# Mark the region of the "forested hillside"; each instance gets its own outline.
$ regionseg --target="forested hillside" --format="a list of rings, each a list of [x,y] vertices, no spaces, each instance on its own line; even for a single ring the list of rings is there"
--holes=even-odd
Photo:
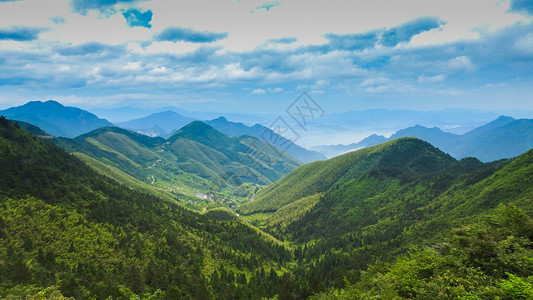
[[[201,195],[222,201],[246,200],[252,196],[258,185],[267,185],[287,174],[301,164],[294,158],[273,148],[265,142],[249,136],[233,137],[224,135],[203,122],[196,121],[187,125],[166,140],[160,137],[150,137],[115,127],[101,128],[73,139],[53,139],[55,143],[71,153],[79,153],[94,158],[97,162],[85,160],[100,170],[99,162],[125,173],[145,183],[161,189],[182,200],[191,208],[198,209],[213,204],[197,195]]]
[[[79,139],[106,153],[98,160],[82,153],[68,154],[48,141],[39,139],[3,117],[0,121],[0,208],[0,297],[18,299],[27,296],[51,297],[61,295],[78,299],[132,299],[262,299],[331,299],[458,299],[529,299],[533,294],[533,234],[533,149],[515,159],[484,163],[471,157],[458,161],[424,141],[413,138],[403,138],[343,155],[327,161],[319,161],[302,166],[257,193],[253,200],[238,207],[239,216],[229,209],[217,208],[198,214],[183,208],[178,195],[163,191],[126,173],[103,157],[117,157],[139,164],[143,159],[152,160],[161,142],[175,145],[179,142],[197,143],[230,159],[238,156],[247,138],[228,137],[200,122],[192,124],[169,139],[154,139],[114,128],[102,129]],[[60,140],[64,148],[79,147],[79,141]],[[192,151],[181,153],[182,157],[198,155]]]
[[[457,161],[424,141],[412,138],[403,138],[343,155],[324,162],[317,162],[300,167],[281,180],[259,192],[253,201],[239,207],[239,211],[248,219],[279,238],[288,240],[297,245],[296,254],[306,266],[301,272],[306,272],[309,279],[314,278],[325,287],[329,285],[344,286],[344,280],[357,283],[361,278],[361,270],[379,261],[390,261],[399,255],[405,255],[413,246],[430,246],[442,243],[451,236],[454,229],[475,224],[502,205],[513,205],[523,220],[529,220],[533,212],[533,150],[512,161],[501,161],[484,164],[472,158]],[[490,278],[491,282],[508,279],[507,274],[499,277]],[[519,245],[527,248],[530,242],[526,240]],[[522,271],[533,275],[528,267]],[[508,239],[506,235],[494,239]],[[503,234],[514,235],[503,230]]]
[[[0,165],[3,173],[0,180],[0,297],[18,298],[38,293],[46,288],[56,286],[63,295],[79,299],[130,298],[137,294],[143,298],[162,299],[194,298],[198,299],[249,298],[272,296],[281,289],[281,278],[286,271],[284,267],[291,259],[291,253],[277,241],[235,219],[222,221],[188,211],[175,203],[138,192],[105,177],[99,176],[82,162],[50,143],[41,141],[5,119],[0,118]]]

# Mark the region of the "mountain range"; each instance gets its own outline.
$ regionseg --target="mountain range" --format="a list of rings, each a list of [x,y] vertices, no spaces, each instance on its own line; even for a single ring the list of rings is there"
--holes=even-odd
[[[242,123],[229,121],[224,117],[221,117],[205,122],[225,134],[232,136],[248,135],[262,140],[271,144],[276,147],[282,149],[292,156],[304,163],[312,162],[313,161],[326,159],[326,157],[321,153],[309,150],[302,147],[280,135],[274,132],[270,129],[260,124],[256,124],[250,127]]]
[[[90,157],[106,165],[114,168],[148,184],[159,187],[189,200],[199,201],[198,197],[207,199],[207,194],[219,198],[233,197],[242,198],[250,197],[257,185],[269,185],[302,164],[289,155],[273,148],[265,142],[250,136],[233,137],[227,136],[201,121],[192,121],[167,139],[159,137],[150,137],[117,127],[104,127],[72,139],[57,138],[52,141],[69,152]]]
[[[197,119],[181,115],[182,114],[172,111],[163,111],[165,112],[154,113],[142,118],[132,120],[125,122],[117,123],[117,126],[123,128],[135,131],[146,135],[168,137],[177,130]]]
[[[102,127],[73,138],[55,137],[32,124],[0,118],[0,298],[15,299],[31,298],[120,299],[332,299],[527,299],[533,297],[533,218],[533,148],[515,156],[486,163],[474,157],[457,158],[462,153],[506,153],[528,146],[531,121],[503,117],[461,135],[419,125],[398,131],[392,139],[374,135],[365,139],[365,147],[328,159],[303,164],[288,153],[250,134],[231,136],[250,127],[221,118],[206,122],[192,121],[166,138],[149,136],[118,127]],[[455,146],[453,154],[433,145],[440,142]],[[424,135],[425,141],[412,135]]]
[[[40,140],[0,116],[0,164],[2,171],[0,180],[0,298],[21,299],[31,296],[35,299],[76,299],[129,299],[133,298],[170,299],[188,298],[203,299],[273,297],[282,287],[283,265],[290,260],[290,252],[281,242],[238,219],[221,220],[220,213],[200,215],[182,207],[174,201],[168,201],[130,188],[107,177],[99,175],[81,161],[48,142]]]
[[[515,158],[484,163],[474,158],[456,159],[418,138],[401,138],[348,153],[328,160],[312,162],[299,167],[266,187],[254,187],[253,195],[234,208],[240,215],[224,208],[190,207],[198,212],[183,208],[183,203],[192,198],[154,186],[145,178],[145,183],[123,171],[151,162],[158,154],[161,160],[150,165],[188,160],[197,161],[205,154],[216,159],[202,163],[207,167],[226,167],[246,158],[259,157],[248,152],[251,146],[262,141],[248,136],[229,137],[200,121],[192,122],[167,139],[153,138],[118,128],[102,128],[75,139],[36,137],[4,118],[0,118],[0,208],[0,298],[44,297],[109,298],[178,299],[254,299],[267,298],[290,299],[350,299],[527,298],[531,294],[533,223],[533,149]],[[70,155],[50,142],[81,151]],[[185,174],[193,182],[202,182],[199,175]],[[280,160],[277,166],[283,168],[288,161]]]
[[[247,135],[257,138],[274,145],[275,147],[283,149],[289,154],[304,163],[313,161],[327,159],[324,155],[318,152],[308,150],[290,141],[262,125],[256,124],[252,126],[248,126],[242,123],[229,121],[224,116],[204,122],[223,133],[230,136],[237,137]],[[133,120],[126,122],[118,123],[117,126],[135,131],[146,135],[168,137],[181,128],[196,119],[187,117],[172,111],[166,111],[159,113],[153,113],[146,117]]]
[[[372,135],[364,139],[359,142],[347,145],[318,146],[310,148],[319,151],[329,157],[333,157],[343,153],[357,149],[375,145],[402,137],[416,137],[427,141],[447,153],[458,159],[466,157],[475,157],[485,162],[506,158],[515,157],[525,152],[533,147],[533,120],[527,119],[514,119],[510,117],[502,116],[495,120],[461,135],[452,133],[446,132],[437,127],[429,128],[419,125],[399,130],[388,138],[377,135]]]
[[[54,136],[73,138],[102,127],[115,126],[105,119],[101,119],[89,112],[78,108],[66,107],[55,101],[50,100],[45,102],[34,101],[18,107],[14,107],[1,111],[0,114],[10,119],[28,122],[44,130]],[[230,122],[224,116],[205,122],[225,134],[236,137],[247,135],[258,138],[273,145],[275,149],[282,148],[294,157],[304,163],[325,159],[324,155],[318,152],[308,150],[294,143],[275,133],[265,126],[258,124],[250,127],[242,123]],[[186,116],[173,111],[164,111],[151,114],[145,117],[135,119],[124,122],[117,123],[116,126],[153,137],[162,137],[167,138],[186,125],[198,119]]]

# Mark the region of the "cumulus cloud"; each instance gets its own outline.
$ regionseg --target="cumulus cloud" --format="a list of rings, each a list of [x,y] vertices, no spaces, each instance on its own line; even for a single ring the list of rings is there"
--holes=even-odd
[[[418,83],[431,83],[443,81],[447,77],[439,73],[439,75],[432,76],[428,76],[420,75],[418,78]]]
[[[465,56],[459,56],[454,58],[449,61],[449,68],[454,71],[467,71],[469,72],[474,70],[475,68],[474,64],[472,63],[470,58]]]
[[[105,54],[119,56],[125,49],[121,46],[112,46],[100,43],[94,42],[90,42],[92,43],[87,43],[79,45],[73,46],[66,46],[58,47],[57,50],[58,53],[64,56],[76,56],[97,55],[101,55]]]
[[[214,42],[218,40],[224,39],[228,37],[228,32],[222,32],[218,33],[216,32],[202,31],[198,31],[191,28],[168,27],[154,37],[155,41],[165,41],[176,42],[181,41],[195,43],[209,43]]]
[[[393,47],[403,42],[408,42],[415,36],[419,34],[442,26],[444,22],[438,18],[434,17],[423,17],[403,24],[399,26],[388,29],[384,29],[372,30],[367,32],[354,34],[348,34],[340,35],[332,33],[326,34],[325,38],[329,40],[329,46],[335,49],[356,50],[361,50],[374,47],[379,44],[390,47]]]
[[[132,3],[139,2],[139,0],[71,0],[71,6],[74,11],[80,14],[85,15],[91,10],[97,10],[102,13],[107,11],[113,8],[116,4]]]
[[[266,91],[260,88],[256,88],[258,89],[254,89],[251,93],[252,94],[265,94],[266,92]]]
[[[39,34],[45,30],[41,28],[36,28],[17,26],[19,27],[11,27],[3,29],[0,28],[0,40],[24,41],[31,41],[39,39]]]
[[[424,32],[437,28],[445,24],[443,21],[436,17],[422,17],[406,23],[397,27],[392,28],[385,31],[381,34],[381,43],[386,46],[393,47],[397,45],[402,42],[407,42],[411,40],[413,36],[417,35]]]
[[[375,46],[378,40],[378,33],[374,31],[371,32],[355,34],[349,34],[341,35],[330,33],[325,35],[325,38],[329,40],[329,46],[335,49],[358,50],[362,50],[366,48],[370,48]]]
[[[126,11],[122,13],[122,14],[126,20],[129,27],[142,27],[151,28],[152,26],[150,23],[152,19],[153,14],[152,11],[148,10],[145,12],[141,12],[140,10],[134,9],[130,9]]]
[[[295,37],[284,37],[286,38],[280,38],[270,39],[266,42],[268,43],[277,44],[291,44],[296,42],[297,40],[297,38]]]

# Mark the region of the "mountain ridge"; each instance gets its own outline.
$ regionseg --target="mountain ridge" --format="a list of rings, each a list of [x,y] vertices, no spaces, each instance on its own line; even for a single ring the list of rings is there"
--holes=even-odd
[[[75,107],[65,106],[54,100],[49,100],[44,102],[40,101],[31,101],[21,106],[13,107],[0,111],[0,115],[3,115],[10,119],[27,122],[38,127],[55,136],[74,137],[98,128],[106,126],[114,126],[109,121],[99,118],[95,115],[87,111]]]
[[[378,144],[384,140],[391,140],[401,137],[412,136],[420,138],[429,142],[440,149],[459,159],[471,156],[475,157],[485,162],[506,158],[516,157],[533,147],[533,120],[527,119],[515,119],[505,116],[500,117],[484,125],[474,129],[461,135],[446,132],[437,127],[430,128],[418,125],[399,130],[388,138],[376,135],[372,135],[359,142],[348,145],[324,146],[318,146],[311,148],[326,153],[331,157],[356,149],[371,146]]]

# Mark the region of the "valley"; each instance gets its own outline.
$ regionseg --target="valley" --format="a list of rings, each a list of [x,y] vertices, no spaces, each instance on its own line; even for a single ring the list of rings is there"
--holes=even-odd
[[[528,282],[533,270],[531,245],[533,222],[533,149],[515,158],[486,162],[470,157],[458,160],[427,142],[413,137],[402,137],[335,157],[303,164],[288,154],[257,138],[250,136],[228,136],[204,122],[192,121],[167,138],[151,137],[116,127],[103,127],[74,138],[51,137],[44,131],[30,124],[2,119],[1,165],[4,172],[1,183],[0,245],[5,263],[0,264],[2,282],[0,296],[15,297],[40,293],[61,295],[83,299],[93,297],[160,299],[192,298],[197,299],[267,298],[290,299],[359,299],[387,295],[398,298],[429,297],[437,293],[453,297],[504,297],[512,292],[532,293]],[[488,256],[473,249],[489,241],[495,245]],[[464,282],[460,290],[441,278],[453,273],[455,280]],[[387,278],[389,285],[376,285],[376,278]],[[484,232],[485,238],[476,240],[476,232]]]

